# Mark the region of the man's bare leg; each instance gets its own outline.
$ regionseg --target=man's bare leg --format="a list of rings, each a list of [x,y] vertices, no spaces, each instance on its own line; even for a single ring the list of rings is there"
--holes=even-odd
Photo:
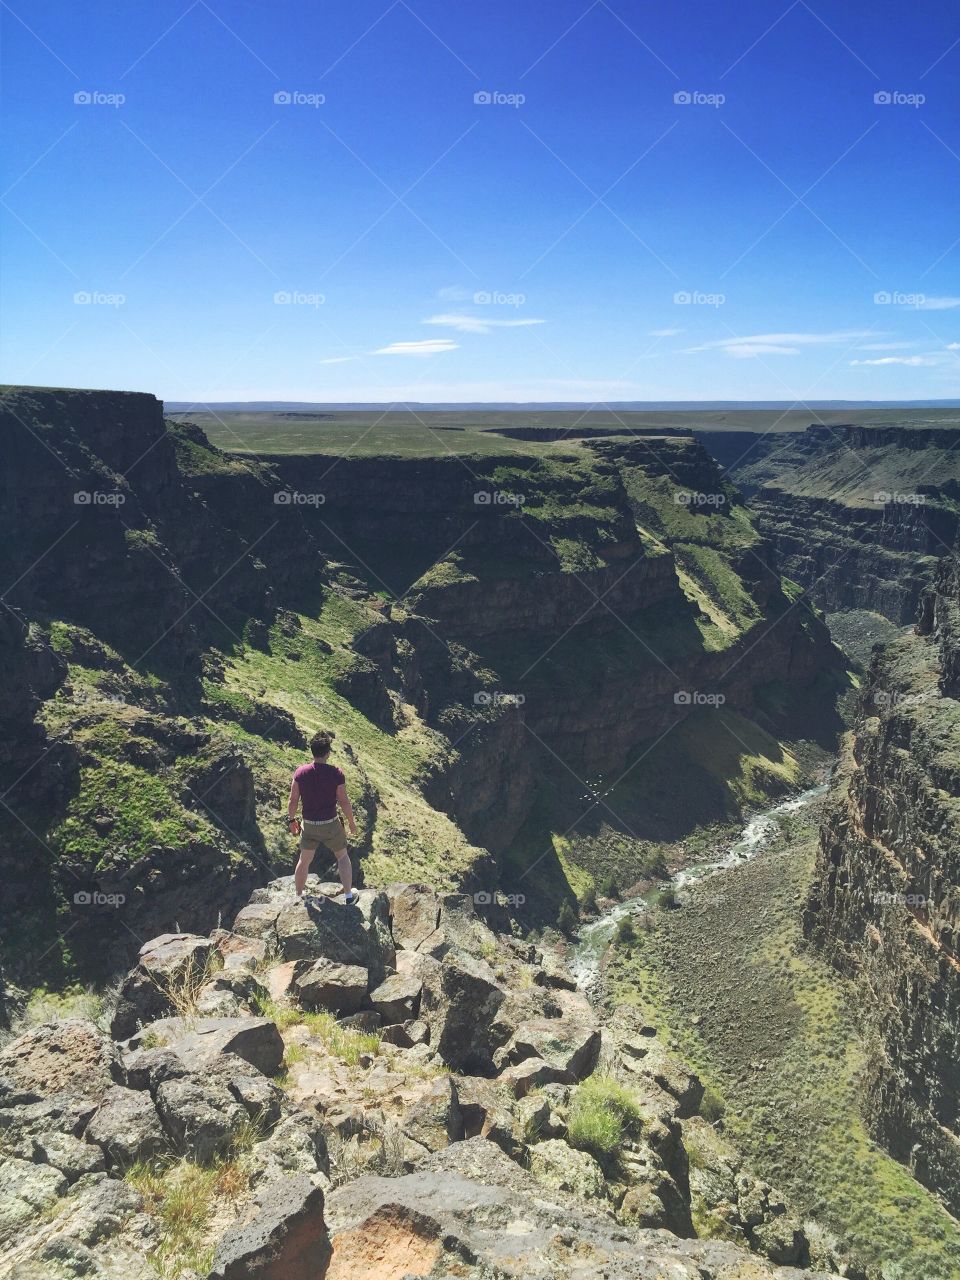
[[[352,867],[348,848],[337,854],[337,867],[342,887],[345,893],[349,895],[352,885]]]
[[[314,855],[315,851],[307,852],[301,850],[295,870],[295,879],[296,893],[298,897],[302,897],[304,892],[309,871]]]

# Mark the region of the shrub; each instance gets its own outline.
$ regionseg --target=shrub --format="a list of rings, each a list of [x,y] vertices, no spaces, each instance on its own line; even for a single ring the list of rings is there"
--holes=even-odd
[[[706,1086],[700,1106],[700,1115],[709,1123],[714,1124],[723,1118],[725,1111],[725,1105],[720,1095],[709,1086]]]
[[[615,935],[615,939],[618,944],[624,945],[628,945],[634,942],[637,938],[637,934],[634,922],[632,917],[628,915],[621,918],[618,922]]]
[[[614,873],[607,873],[601,877],[597,884],[597,892],[598,896],[606,898],[618,898],[620,895],[619,883]]]
[[[568,934],[574,931],[578,923],[577,916],[569,900],[565,899],[562,904],[558,913],[557,920],[557,927],[563,934]]]
[[[579,898],[579,905],[581,912],[591,914],[597,912],[597,892],[592,884],[583,891]]]
[[[582,1083],[576,1090],[571,1103],[568,1121],[567,1142],[573,1147],[586,1151],[601,1162],[610,1165],[616,1163],[619,1151],[626,1137],[639,1137],[642,1126],[642,1111],[634,1093],[608,1075],[595,1074]]]

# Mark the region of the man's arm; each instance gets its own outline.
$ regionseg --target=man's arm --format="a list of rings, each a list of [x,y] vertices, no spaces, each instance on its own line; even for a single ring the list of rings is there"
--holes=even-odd
[[[294,778],[291,783],[290,793],[288,803],[288,826],[297,822],[297,812],[300,802],[300,792],[297,780]]]
[[[340,784],[337,790],[337,801],[343,813],[347,820],[348,828],[351,835],[356,836],[357,830],[355,819],[347,792],[345,784]]]

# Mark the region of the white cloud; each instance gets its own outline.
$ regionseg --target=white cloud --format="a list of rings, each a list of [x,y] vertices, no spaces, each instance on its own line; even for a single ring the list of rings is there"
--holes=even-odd
[[[915,367],[920,366],[933,366],[940,362],[935,357],[916,355],[907,357],[899,356],[891,356],[873,359],[859,360],[854,360],[850,362],[852,366],[887,366],[894,365]]]
[[[924,310],[946,310],[960,307],[960,297],[944,296],[939,297],[924,297],[922,301],[917,304],[917,309]]]
[[[322,359],[318,362],[322,365],[335,365],[350,362],[359,358],[356,356],[339,356]]]
[[[484,334],[496,329],[527,327],[544,323],[541,319],[529,318],[497,319],[480,316],[460,314],[441,314],[422,320],[424,324],[453,328],[459,332]]]
[[[907,349],[918,344],[911,342],[907,342],[873,342],[860,344],[856,349],[860,351],[882,351]]]
[[[799,333],[793,332],[750,335],[716,340],[687,349],[686,353],[696,353],[704,351],[719,350],[734,358],[751,358],[766,354],[787,355],[799,354],[801,348],[806,346],[838,344],[870,336],[871,330],[818,333]]]
[[[438,300],[446,302],[472,302],[475,291],[459,286],[448,286],[440,288],[437,292],[437,296]]]
[[[648,331],[648,336],[659,337],[668,337],[680,334],[683,330],[679,328],[661,328]]]
[[[419,341],[395,342],[376,350],[371,354],[378,355],[428,356],[458,349],[459,344],[449,339],[428,339]]]
[[[946,349],[952,351],[960,350],[960,342],[954,342],[948,344]]]

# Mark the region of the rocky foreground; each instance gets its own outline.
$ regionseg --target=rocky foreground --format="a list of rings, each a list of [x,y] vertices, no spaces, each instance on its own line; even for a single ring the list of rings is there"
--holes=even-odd
[[[719,1132],[700,1116],[701,1083],[667,1055],[653,1030],[622,1012],[604,1025],[555,957],[489,926],[466,895],[438,895],[416,884],[362,891],[355,907],[332,901],[336,886],[314,884],[313,900],[295,901],[288,878],[257,890],[232,925],[209,936],[166,934],[147,943],[118,993],[109,1034],[93,1022],[71,1017],[21,1028],[0,1050],[0,1273],[18,1280],[137,1280],[156,1277],[389,1280],[407,1277],[611,1277],[748,1280],[799,1275],[810,1262],[808,1238],[777,1192],[747,1171]],[[694,1239],[693,1219],[725,1223],[725,1241]]]

